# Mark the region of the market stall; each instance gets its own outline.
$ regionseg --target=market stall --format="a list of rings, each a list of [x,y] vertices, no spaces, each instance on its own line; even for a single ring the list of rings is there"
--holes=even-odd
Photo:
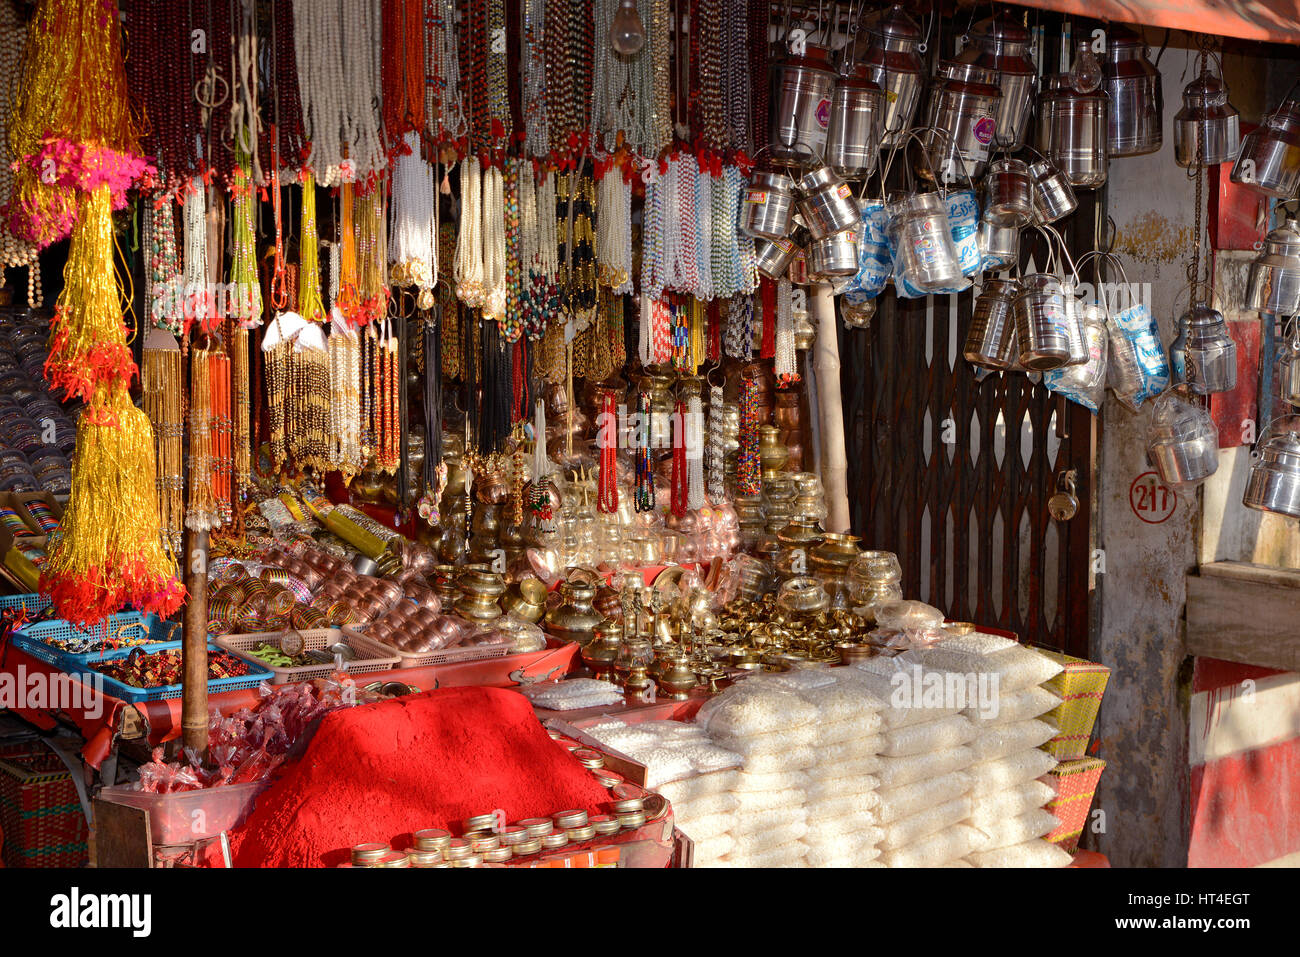
[[[1060,867],[1075,865],[1104,761],[1088,750],[1110,669],[1090,653],[1086,557],[1094,542],[1096,447],[1103,404],[1145,420],[1149,463],[1162,486],[1191,493],[1219,467],[1215,406],[1247,377],[1201,225],[1224,184],[1289,204],[1300,186],[1294,89],[1245,132],[1225,75],[1222,37],[1188,39],[1189,84],[1172,96],[1141,32],[1007,6],[770,3],[747,0],[369,0],[333,5],[277,0],[191,7],[129,0],[100,4],[0,1],[0,74],[10,81],[0,187],[5,265],[27,270],[27,308],[0,325],[0,551],[7,588],[0,614],[0,705],[32,735],[60,732],[101,866]],[[1167,349],[1131,252],[1107,233],[1111,165],[1159,151],[1166,135],[1195,205],[1178,337]],[[1298,517],[1300,419],[1269,412],[1244,504]],[[1288,214],[1252,263],[1244,307],[1272,320],[1300,313],[1300,239]],[[872,343],[926,355],[927,383],[893,380]],[[914,517],[891,516],[880,471],[913,490]],[[898,330],[920,310],[952,316],[951,336]],[[21,769],[0,777],[0,811],[32,797]],[[40,841],[13,811],[0,822],[12,847]],[[1300,365],[1292,349],[1276,370],[1286,390]],[[915,412],[916,439],[888,432]]]

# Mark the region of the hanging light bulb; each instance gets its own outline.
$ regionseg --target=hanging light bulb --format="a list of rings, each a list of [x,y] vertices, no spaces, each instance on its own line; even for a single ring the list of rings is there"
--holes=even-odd
[[[1070,74],[1073,87],[1080,93],[1090,93],[1099,87],[1103,78],[1103,72],[1100,62],[1092,51],[1090,41],[1081,38],[1077,44],[1073,67]]]
[[[616,53],[627,56],[635,55],[644,47],[646,40],[646,33],[638,12],[636,0],[619,0],[618,8],[613,19],[609,33],[609,42]]]

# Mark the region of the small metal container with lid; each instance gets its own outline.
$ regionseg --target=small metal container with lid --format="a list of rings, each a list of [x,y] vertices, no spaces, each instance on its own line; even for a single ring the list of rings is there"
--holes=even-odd
[[[881,140],[882,146],[892,147],[903,139],[913,122],[925,83],[925,63],[918,49],[924,38],[919,26],[900,4],[895,5],[864,21],[864,28],[868,38],[866,50],[861,58],[865,61],[869,78],[881,88],[884,94]]]
[[[471,853],[480,854],[490,850],[498,849],[501,845],[501,840],[499,835],[492,833],[488,833],[477,836],[470,840]]]
[[[1041,159],[1030,165],[1029,171],[1032,182],[1034,220],[1041,224],[1053,223],[1072,213],[1078,207],[1078,200],[1067,177],[1047,160]]]
[[[580,843],[592,839],[596,833],[596,829],[593,824],[589,823],[582,825],[569,828],[565,832],[572,843]]]
[[[463,832],[472,832],[486,830],[490,830],[496,825],[497,819],[495,814],[490,813],[471,816],[463,821]]]
[[[755,238],[776,241],[787,236],[791,228],[791,219],[796,201],[794,180],[789,176],[779,172],[768,172],[756,170],[752,175],[742,199],[740,228],[746,234]]]
[[[830,114],[825,149],[825,162],[841,177],[856,179],[867,175],[875,166],[879,152],[885,95],[879,85],[869,78],[867,64],[850,67],[846,64],[836,81],[830,103]]]
[[[1252,466],[1243,497],[1243,505],[1253,509],[1281,514],[1293,518],[1300,518],[1300,420],[1295,416],[1289,416],[1269,426],[1259,445],[1259,460]]]
[[[939,76],[931,92],[928,107],[927,129],[921,131],[921,140],[925,150],[925,160],[933,174],[948,183],[967,178],[978,179],[985,171],[997,130],[997,112],[1003,94],[996,84],[997,76],[992,70],[973,64],[945,60],[939,66]]]
[[[1048,78],[1038,98],[1036,146],[1039,152],[1063,173],[1072,187],[1094,188],[1105,183],[1107,175],[1108,148],[1109,99],[1104,90],[1082,92],[1073,87],[1071,74],[1058,74]]]
[[[802,56],[789,53],[775,60],[771,66],[771,88],[768,149],[777,162],[807,168],[825,151],[829,119],[831,97],[835,81],[835,75],[826,49],[808,43]]]
[[[1070,343],[1062,284],[1055,276],[1048,274],[1035,274],[1024,277],[1013,307],[1017,345],[1017,360],[1020,366],[1029,371],[1046,371],[1064,366],[1071,359]]]
[[[472,854],[472,850],[470,842],[462,838],[452,838],[448,843],[445,853],[445,857],[449,860],[454,862],[468,857]]]
[[[1218,466],[1218,433],[1208,410],[1180,393],[1178,389],[1169,389],[1156,399],[1146,445],[1147,457],[1164,483],[1173,486],[1186,487],[1198,484],[1214,474]]]
[[[419,868],[432,867],[443,863],[444,859],[441,851],[410,849],[407,854],[410,867]]]
[[[1267,235],[1263,249],[1249,267],[1245,308],[1286,316],[1300,314],[1300,229],[1295,218],[1289,216],[1286,221]]]
[[[1034,214],[1033,199],[1033,183],[1028,165],[1022,160],[1007,156],[1001,156],[992,161],[984,178],[985,201],[982,215],[983,219],[1000,226],[1018,228],[1030,222]]]
[[[1175,115],[1173,123],[1175,161],[1180,167],[1215,166],[1236,158],[1241,145],[1239,112],[1228,102],[1228,90],[1221,77],[1216,77],[1207,69],[1183,89],[1183,108]]]
[[[551,817],[556,827],[565,830],[576,827],[582,826],[588,823],[588,812],[584,810],[576,809],[559,812]]]
[[[811,276],[819,278],[830,278],[852,276],[858,272],[858,246],[856,241],[857,231],[852,228],[812,241],[808,251],[808,267]]]
[[[1037,71],[1035,65],[1026,56],[1031,41],[1029,32],[1008,15],[991,17],[976,24],[970,30],[970,42],[957,57],[959,62],[970,63],[992,71],[1002,95],[997,105],[995,144],[1012,152],[1019,150],[1024,144],[1033,105],[1033,93]]]
[[[449,831],[439,828],[417,830],[413,836],[416,849],[427,851],[436,851],[445,855],[452,837]]]
[[[599,814],[590,816],[589,822],[594,828],[597,834],[605,835],[615,833],[619,830],[619,824],[616,816],[605,814]]]
[[[510,861],[514,855],[513,847],[505,846],[492,849],[484,852],[482,856],[485,863],[504,863]]]
[[[769,279],[778,280],[785,275],[798,250],[798,246],[794,239],[787,237],[782,239],[772,240],[760,239],[755,242],[755,257],[758,272]]]
[[[368,842],[355,845],[351,851],[351,860],[353,865],[359,867],[370,867],[377,866],[391,852],[391,848],[387,843],[375,842]]]
[[[1210,394],[1230,391],[1235,388],[1237,376],[1237,347],[1229,333],[1225,319],[1221,312],[1204,303],[1194,303],[1182,320],[1186,331],[1185,362],[1185,377],[1188,387],[1197,394]]]
[[[1294,198],[1300,190],[1300,101],[1289,96],[1269,115],[1260,126],[1245,135],[1231,174],[1231,181],[1278,199]]]
[[[551,833],[554,828],[551,818],[530,818],[519,821],[518,825],[524,828],[530,837],[539,838]]]
[[[803,195],[798,202],[798,208],[802,219],[813,239],[817,240],[854,227],[860,221],[858,207],[850,187],[829,167],[823,165],[804,174],[799,181],[799,188]]]
[[[502,846],[513,846],[527,841],[529,838],[526,828],[518,824],[506,826],[500,834]]]
[[[542,842],[540,837],[533,837],[513,845],[512,846],[512,851],[514,858],[518,859],[532,856],[540,853],[542,846]]]
[[[541,837],[542,848],[546,850],[552,850],[564,847],[569,843],[569,837],[564,831],[555,831]]]
[[[646,823],[646,816],[644,811],[638,810],[636,811],[630,811],[618,814],[617,817],[620,828],[626,830],[638,828],[642,826]]]
[[[1110,98],[1110,108],[1108,116],[1108,144],[1110,157],[1123,157],[1147,154],[1158,151],[1163,143],[1162,132],[1163,105],[1160,73],[1148,57],[1148,48],[1142,38],[1132,31],[1112,24],[1107,33],[1102,86]]]
[[[585,767],[591,770],[595,770],[604,767],[604,757],[596,750],[589,748],[579,748],[573,751],[574,757]]]
[[[976,366],[993,370],[1005,370],[1011,368],[1015,359],[1016,344],[1013,305],[1020,286],[1015,280],[988,279],[974,301],[970,326],[964,347],[963,354],[967,361]]]

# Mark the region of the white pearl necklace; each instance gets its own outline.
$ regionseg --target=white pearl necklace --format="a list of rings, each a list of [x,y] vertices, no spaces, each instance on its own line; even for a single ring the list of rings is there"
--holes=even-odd
[[[794,341],[793,308],[792,300],[793,288],[789,279],[783,276],[778,283],[776,293],[775,344],[774,371],[779,383],[792,381],[797,375],[797,371]]]
[[[619,167],[611,167],[598,182],[598,213],[596,234],[597,244],[596,253],[602,281],[619,295],[631,293],[632,252],[631,243],[631,185],[625,181]]]
[[[704,469],[704,453],[702,429],[703,423],[702,401],[699,395],[693,394],[688,398],[687,411],[687,506],[689,510],[696,511],[705,506]]]
[[[504,182],[501,168],[490,167],[483,176],[482,220],[484,293],[482,312],[485,319],[501,320],[505,317],[507,299]]]
[[[421,292],[433,289],[436,275],[436,171],[420,154],[420,136],[409,132],[403,140],[411,153],[399,155],[393,163],[389,252],[389,262],[408,284],[417,287]]]
[[[207,248],[207,228],[204,184],[201,178],[195,177],[190,181],[183,206],[183,237],[184,249],[183,272],[183,293],[187,318],[202,324],[207,317],[206,294],[208,279]]]
[[[478,158],[471,156],[462,162],[460,178],[461,194],[460,229],[457,242],[453,272],[457,297],[470,308],[482,307],[485,293],[481,233],[482,220],[481,201],[482,176]]]

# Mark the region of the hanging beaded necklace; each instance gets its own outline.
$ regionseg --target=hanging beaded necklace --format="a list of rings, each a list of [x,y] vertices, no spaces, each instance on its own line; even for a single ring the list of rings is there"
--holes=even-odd
[[[426,125],[425,96],[424,0],[390,0],[382,5],[382,33],[383,67],[381,79],[384,129],[392,148],[400,147],[407,133],[423,131]]]
[[[712,384],[710,388],[709,407],[707,460],[708,476],[708,497],[716,505],[725,500],[725,451],[723,441],[724,395],[723,387]]]
[[[635,472],[634,507],[636,512],[649,512],[655,510],[654,478],[651,451],[652,439],[650,434],[652,418],[650,397],[648,392],[639,392],[637,400],[637,426],[634,431],[634,450]]]
[[[762,477],[759,459],[759,439],[758,384],[756,374],[751,370],[746,370],[742,380],[740,402],[740,425],[736,477],[736,492],[738,496],[761,494]]]
[[[464,110],[461,87],[460,57],[457,39],[456,0],[428,0],[425,16],[426,59],[425,80],[425,108],[427,129],[435,148],[458,144],[462,152],[466,145],[463,141],[468,127]]]

